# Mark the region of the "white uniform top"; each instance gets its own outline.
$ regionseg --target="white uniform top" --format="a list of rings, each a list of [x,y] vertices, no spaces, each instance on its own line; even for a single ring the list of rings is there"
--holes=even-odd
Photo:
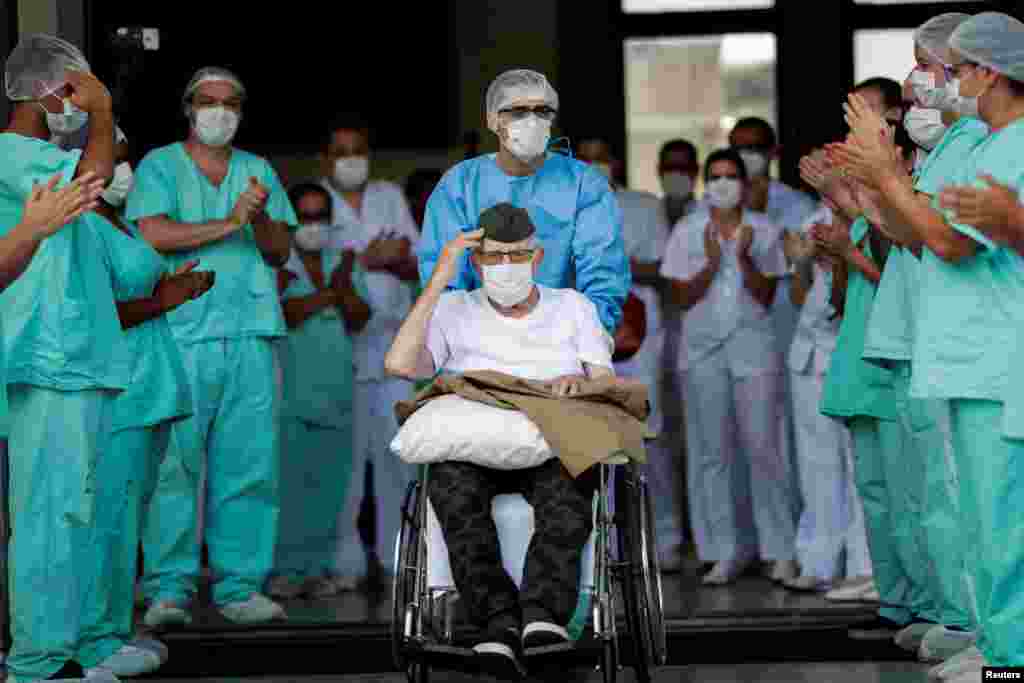
[[[384,181],[371,181],[364,190],[360,216],[327,181],[323,180],[321,184],[332,196],[333,224],[329,246],[363,252],[373,240],[389,234],[409,239],[415,250],[419,235],[406,200],[400,188],[396,184]],[[352,337],[356,381],[379,381],[384,379],[384,357],[413,303],[412,287],[389,272],[379,271],[366,273],[366,286],[371,317],[366,326]]]
[[[792,342],[789,350],[788,363],[789,369],[795,373],[821,375],[825,373],[832,353],[836,346],[841,319],[835,316],[835,310],[829,301],[832,284],[832,271],[815,262],[812,267],[813,273],[813,282],[802,307]],[[832,211],[828,207],[822,206],[811,215],[800,228],[800,232],[805,233],[816,223],[831,223],[833,219]]]
[[[773,179],[769,185],[767,208],[765,212],[771,221],[784,230],[795,231],[801,228],[807,219],[817,208],[815,201],[808,195],[781,182]]]
[[[669,229],[661,201],[651,193],[626,190],[621,190],[615,193],[623,216],[623,237],[626,254],[630,259],[649,264],[660,262],[665,254],[669,235]],[[649,360],[649,372],[657,372],[657,362],[664,345],[663,325],[661,319],[660,298],[657,289],[651,286],[634,284],[631,291],[645,304],[646,318],[646,336],[644,344],[633,359],[617,364],[625,374],[650,374],[638,366]],[[628,372],[635,364],[637,373]]]
[[[724,347],[731,373],[743,377],[781,372],[781,357],[776,346],[776,334],[771,312],[756,301],[744,286],[736,254],[735,240],[721,241],[723,254],[720,267],[704,297],[685,313],[678,367],[684,371]],[[704,246],[705,229],[710,221],[709,210],[701,208],[681,222],[672,234],[660,272],[664,277],[679,280],[689,280],[696,276],[707,264]],[[745,210],[742,221],[753,229],[751,252],[754,263],[764,276],[779,276],[785,272],[785,259],[782,247],[782,231],[763,214]]]
[[[501,315],[488,300],[482,289],[449,291],[442,295],[434,311],[428,327],[426,344],[436,368],[455,373],[485,370],[498,371],[525,379],[546,380],[565,375],[583,374],[583,363],[611,368],[614,342],[602,324],[595,305],[583,295],[572,289],[552,289],[538,285],[540,299],[535,309],[527,317],[513,318]]]

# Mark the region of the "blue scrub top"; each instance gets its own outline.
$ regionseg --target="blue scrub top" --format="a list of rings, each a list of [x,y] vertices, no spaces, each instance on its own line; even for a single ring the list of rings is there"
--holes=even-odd
[[[993,306],[993,295],[987,283],[988,257],[984,246],[979,246],[979,253],[956,263],[947,263],[926,247],[922,251],[919,314],[913,357],[911,396],[922,398],[963,398],[1001,400],[1006,369],[994,364],[989,345],[1005,348],[1014,339],[1005,317],[997,315],[1002,305]],[[947,185],[973,182],[977,174],[975,154],[989,139],[988,127],[979,120],[968,118],[959,121],[951,127],[924,164],[916,188],[933,196],[933,205],[938,211],[938,192]],[[968,226],[962,226],[960,231],[973,237],[982,245],[992,243]],[[1005,151],[1010,154],[1020,153],[1012,148]]]
[[[215,286],[201,298],[185,304],[167,315],[176,339],[183,343],[246,337],[284,337],[286,330],[277,295],[275,271],[263,259],[254,239],[252,226],[248,225],[226,238],[190,251],[177,251],[165,255],[173,268],[193,259],[201,261],[199,268],[216,272]],[[271,219],[296,226],[298,222],[292,206],[273,168],[260,157],[233,147],[227,175],[219,187],[213,186],[192,160],[181,142],[151,151],[136,168],[134,186],[127,200],[125,215],[130,222],[160,214],[180,223],[204,223],[229,217],[239,196],[248,188],[250,177],[256,177],[270,192],[266,210]]]
[[[132,369],[129,387],[118,396],[114,404],[111,428],[114,432],[126,429],[144,428],[192,415],[192,401],[185,369],[165,315],[161,315],[124,331]],[[131,301],[151,297],[159,279],[168,269],[165,259],[143,239],[134,224],[123,221],[134,236],[128,235],[101,217],[107,228],[104,233],[110,258],[119,263],[123,275],[116,283],[115,296],[118,301]]]
[[[340,312],[330,306],[306,320],[302,325],[289,331],[287,338],[283,343],[281,358],[284,381],[283,400],[283,415],[323,427],[338,429],[351,428],[354,373],[352,340],[347,331]],[[315,293],[315,287],[307,275],[303,263],[297,278],[293,280],[282,296],[282,300],[304,297]],[[326,283],[342,260],[343,250],[328,248],[321,252],[323,278]],[[368,300],[365,273],[356,263],[352,273],[353,285],[357,293],[364,301]]]
[[[428,201],[422,234],[417,251],[421,284],[426,284],[445,245],[462,231],[476,230],[481,212],[499,203],[506,202],[527,209],[536,228],[536,237],[545,251],[535,279],[538,284],[553,288],[575,288],[594,302],[606,330],[613,334],[622,317],[622,308],[632,283],[630,268],[623,241],[621,211],[606,178],[587,164],[556,153],[549,153],[540,169],[530,176],[514,177],[506,174],[498,167],[495,153],[461,162],[446,173]],[[482,285],[466,254],[458,275],[450,285],[450,289],[472,290]]]
[[[125,340],[114,302],[114,281],[121,276],[108,255],[102,233],[106,222],[90,212],[42,242],[25,272],[0,295],[0,315],[3,319],[4,347],[7,363],[6,384],[23,383],[63,391],[76,391],[101,389],[118,390],[126,388],[131,370],[124,351]],[[65,151],[48,141],[3,132],[0,138],[0,210],[0,234],[10,231],[21,219],[23,204],[34,183],[46,183],[55,173],[63,176],[61,187],[72,179],[81,155],[80,151]]]

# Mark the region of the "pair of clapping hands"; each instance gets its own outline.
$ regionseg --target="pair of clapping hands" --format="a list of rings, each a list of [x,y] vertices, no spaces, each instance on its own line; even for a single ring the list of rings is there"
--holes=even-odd
[[[801,176],[821,193],[839,204],[843,201],[843,181],[855,181],[845,185],[861,192],[860,202],[870,204],[870,195],[882,191],[890,181],[909,182],[909,176],[903,165],[900,150],[895,146],[893,130],[889,123],[870,107],[862,96],[853,93],[844,107],[845,119],[851,130],[845,142],[832,144],[800,161]],[[939,194],[939,205],[950,212],[952,221],[972,226],[1000,244],[1019,244],[1024,227],[1021,223],[1020,199],[1016,190],[987,174],[980,174],[980,185],[947,185]],[[873,222],[871,212],[865,211]]]
[[[86,172],[61,188],[56,189],[62,178],[61,174],[54,175],[47,184],[36,183],[25,202],[21,224],[34,238],[40,241],[55,234],[84,214],[97,208],[105,183],[92,172]],[[211,271],[196,271],[199,261],[190,261],[171,273],[166,274],[158,281],[153,296],[158,300],[162,310],[169,311],[206,293],[214,285],[215,273]]]

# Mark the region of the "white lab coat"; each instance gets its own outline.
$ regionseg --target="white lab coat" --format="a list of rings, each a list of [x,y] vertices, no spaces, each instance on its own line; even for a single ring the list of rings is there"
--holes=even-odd
[[[802,308],[789,352],[788,361],[799,481],[803,502],[796,539],[796,549],[803,575],[830,581],[844,575],[848,577],[872,575],[872,567],[867,543],[863,509],[855,484],[852,439],[845,425],[821,414],[819,408],[825,375],[837,341],[840,321],[829,301],[831,289],[831,272],[814,263],[812,284]],[[805,232],[815,223],[832,221],[831,211],[824,207],[809,218],[804,227]],[[845,568],[841,563],[845,550]]]
[[[648,469],[655,509],[655,523],[659,549],[664,555],[682,544],[683,534],[677,490],[682,486],[681,459],[672,442],[672,434],[667,432],[663,396],[664,385],[663,362],[666,339],[666,329],[662,319],[662,301],[655,287],[634,284],[631,291],[644,303],[647,321],[645,341],[635,356],[626,361],[615,364],[616,375],[641,379],[647,384],[651,411],[647,426],[659,436],[647,444]],[[669,237],[669,228],[662,201],[653,194],[620,189],[616,194],[623,217],[623,236],[627,257],[643,263],[657,263],[663,259]]]
[[[718,561],[753,557],[759,552],[763,560],[789,560],[794,558],[795,522],[791,466],[781,451],[780,427],[783,423],[782,355],[778,349],[772,313],[757,303],[743,285],[733,242],[724,241],[722,265],[704,298],[685,314],[678,368],[685,373],[688,470],[687,476],[691,522],[701,560]],[[661,270],[663,277],[689,281],[705,266],[704,234],[711,215],[703,207],[680,223],[673,234]],[[785,269],[780,230],[762,214],[744,211],[743,221],[755,231],[750,254],[764,275],[781,275]]]
[[[339,543],[334,569],[343,575],[361,575],[365,567],[365,554],[355,526],[361,500],[365,494],[364,475],[366,462],[374,463],[373,484],[377,518],[376,552],[389,572],[394,541],[400,526],[400,506],[409,483],[415,477],[415,469],[391,455],[389,445],[399,429],[394,414],[394,403],[412,396],[413,384],[405,380],[385,377],[384,357],[413,303],[412,286],[387,272],[366,273],[366,285],[371,317],[365,328],[352,337],[355,378],[353,401],[354,431],[352,484],[339,523]],[[325,179],[322,184],[332,196],[333,221],[330,246],[352,249],[360,254],[374,239],[388,235],[408,238],[415,249],[419,234],[401,189],[391,182],[369,181],[364,193],[359,215]]]

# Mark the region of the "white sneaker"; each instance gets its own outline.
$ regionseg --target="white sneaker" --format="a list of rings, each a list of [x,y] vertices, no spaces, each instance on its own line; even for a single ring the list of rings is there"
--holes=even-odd
[[[873,577],[855,577],[844,581],[826,593],[825,599],[836,602],[859,602],[867,592],[874,589]]]
[[[877,604],[881,602],[879,593],[876,586],[872,584],[869,590],[861,595],[859,602],[869,603],[873,603]]]
[[[281,606],[260,593],[254,593],[247,600],[228,604],[218,607],[218,611],[230,621],[240,624],[253,624],[286,619],[285,611]]]
[[[120,683],[120,679],[111,671],[100,666],[85,670],[85,679],[81,679],[93,683]],[[70,679],[73,681],[77,679]]]
[[[946,679],[950,677],[958,675],[962,672],[970,669],[980,662],[984,663],[984,656],[976,646],[972,646],[941,664],[934,667],[928,672],[929,678],[936,679]]]
[[[924,662],[936,663],[948,660],[972,646],[976,640],[975,632],[950,630],[940,625],[928,631],[921,643],[918,653],[919,659]]]
[[[957,674],[947,676],[942,679],[946,683],[977,683],[982,680],[983,669],[988,665],[983,658],[982,660],[973,662]]]
[[[795,591],[808,592],[825,592],[831,589],[832,585],[829,581],[812,576],[799,576],[792,579],[786,580],[782,582],[785,587]]]
[[[938,625],[931,623],[915,623],[909,625],[901,630],[894,639],[895,644],[906,651],[913,652],[919,651],[922,642],[926,634]]]
[[[119,678],[129,678],[139,676],[156,671],[161,665],[160,659],[156,653],[127,644],[122,646],[119,650],[99,664],[97,668],[109,671]]]
[[[160,660],[161,665],[165,664],[169,659],[169,649],[164,643],[154,638],[141,634],[136,634],[134,639],[127,644],[137,648],[149,651],[157,655]]]
[[[780,583],[796,579],[799,575],[799,566],[795,560],[779,560],[774,562],[774,566],[770,579],[775,582]]]
[[[268,581],[267,593],[272,597],[284,600],[292,600],[302,595],[305,591],[305,581],[289,576],[277,576]]]
[[[754,561],[750,558],[725,560],[717,562],[709,573],[703,577],[702,582],[704,585],[715,586],[720,586],[729,584],[735,581]]]
[[[177,603],[170,601],[163,601],[154,604],[148,609],[144,617],[144,623],[151,628],[156,628],[170,626],[181,626],[190,624],[192,619],[188,612]]]

